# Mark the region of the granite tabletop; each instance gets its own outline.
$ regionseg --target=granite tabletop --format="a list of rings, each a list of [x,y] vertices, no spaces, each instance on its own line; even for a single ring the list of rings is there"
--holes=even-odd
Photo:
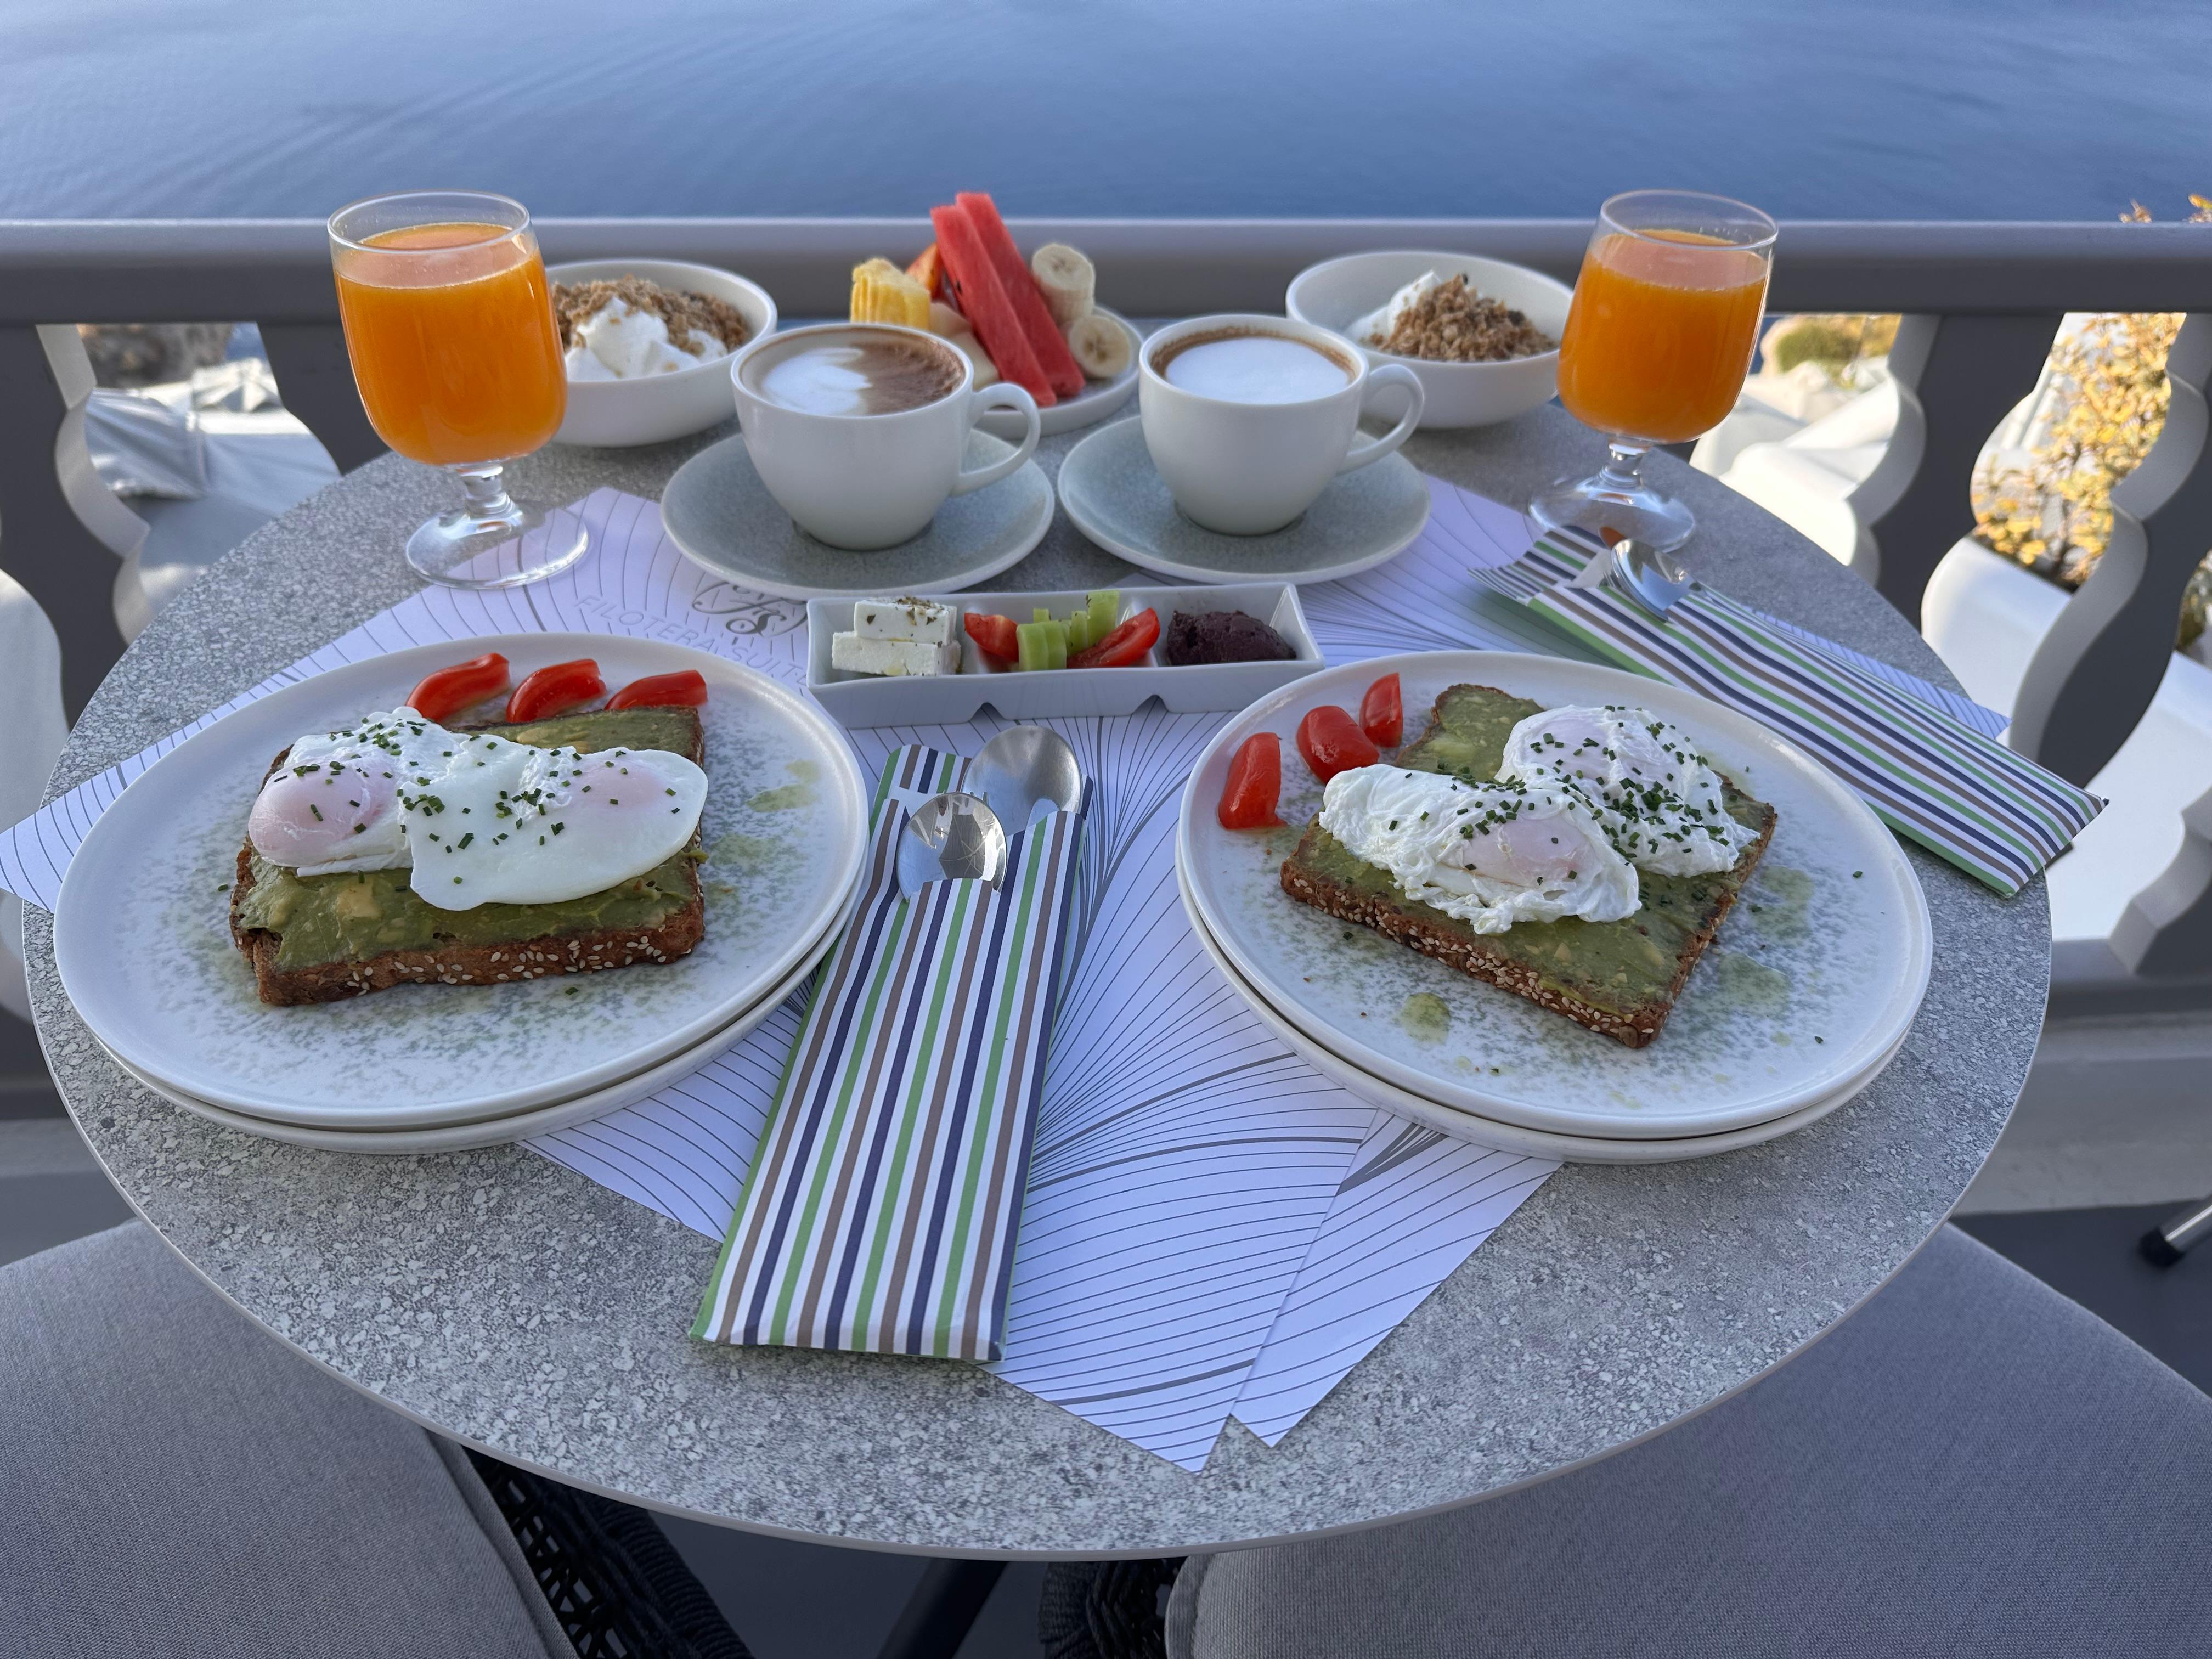
[[[174,1108],[125,1078],[75,1017],[54,974],[49,918],[33,911],[25,928],[37,1024],[59,1088],[92,1147],[127,1199],[196,1269],[264,1327],[396,1410],[496,1455],[633,1502],[743,1528],[861,1547],[999,1558],[1178,1553],[1361,1527],[1464,1503],[1607,1454],[1736,1391],[1823,1334],[1893,1274],[1936,1228],[1973,1176],[2008,1118],[2037,1045],[2048,969],[2048,912],[2040,881],[2009,902],[1910,846],[1935,924],[1934,976],[1909,1042],[1878,1081],[1845,1108],[1778,1142],[1694,1163],[1563,1169],[1273,1450],[1232,1421],[1203,1474],[1191,1474],[978,1370],[940,1361],[702,1345],[685,1332],[716,1252],[712,1242],[520,1146],[404,1159],[325,1154],[229,1132]],[[403,538],[454,493],[444,477],[390,455],[352,473],[258,532],[189,589],[133,644],[81,718],[51,785],[59,793],[406,595]],[[1654,474],[1692,503],[1703,527],[1686,555],[1708,580],[1751,603],[1947,684],[1952,680],[1906,621],[1813,544],[1708,477],[1655,455]],[[1424,470],[1508,501],[1601,459],[1596,438],[1550,407],[1498,428],[1417,435],[1405,452]],[[562,501],[605,485],[656,497],[675,466],[720,434],[628,453],[552,448],[514,468],[519,489]],[[1060,589],[1116,583],[1132,574],[1057,518],[1045,542],[994,586]],[[1048,473],[1081,433],[1040,448]]]

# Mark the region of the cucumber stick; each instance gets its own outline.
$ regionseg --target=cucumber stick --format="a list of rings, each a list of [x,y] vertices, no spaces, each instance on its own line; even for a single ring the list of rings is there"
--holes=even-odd
[[[1019,671],[1037,671],[1065,668],[1068,656],[1067,631],[1065,623],[1048,618],[1017,626],[1018,656],[1017,666]]]
[[[1070,655],[1097,645],[1117,626],[1121,597],[1117,590],[1098,590],[1087,593],[1085,605],[1064,619],[1054,619],[1048,607],[1032,607],[1032,622],[1015,624],[1018,653],[1016,666],[1020,672],[1065,668]]]

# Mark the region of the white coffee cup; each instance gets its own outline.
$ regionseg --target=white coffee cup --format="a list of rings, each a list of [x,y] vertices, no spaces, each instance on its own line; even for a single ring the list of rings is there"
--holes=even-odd
[[[1404,364],[1371,367],[1346,340],[1320,327],[1277,316],[1237,313],[1195,318],[1161,330],[1146,339],[1140,355],[1139,405],[1144,434],[1153,463],[1184,515],[1203,527],[1227,534],[1255,535],[1280,530],[1299,516],[1335,477],[1396,452],[1419,423],[1425,403],[1421,382]],[[1207,337],[1274,337],[1312,349],[1343,371],[1343,386],[1292,401],[1249,401],[1204,394],[1172,382],[1161,366],[1182,342]],[[1374,391],[1399,386],[1407,393],[1408,406],[1395,427],[1381,438],[1357,442],[1358,418]]]
[[[1006,382],[974,390],[972,365],[965,354],[929,332],[885,324],[839,322],[765,336],[745,347],[732,361],[731,371],[740,426],[751,459],[766,488],[800,528],[830,546],[867,551],[896,545],[921,534],[949,495],[968,493],[1006,477],[1030,459],[1041,434],[1037,410],[1029,392]],[[822,413],[780,403],[760,390],[761,376],[779,363],[821,345],[861,339],[887,335],[919,344],[957,370],[949,390],[926,404],[885,412]],[[1012,409],[1025,419],[1024,435],[1012,454],[983,466],[963,468],[967,436],[984,412]]]

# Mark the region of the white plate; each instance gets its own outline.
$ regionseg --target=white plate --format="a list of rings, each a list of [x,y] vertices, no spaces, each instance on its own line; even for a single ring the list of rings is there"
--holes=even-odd
[[[984,580],[1018,562],[1042,540],[1051,525],[1055,492],[1034,459],[995,483],[947,500],[922,533],[889,549],[858,551],[831,547],[800,530],[767,489],[740,434],[710,446],[690,459],[670,478],[662,495],[663,527],[679,550],[700,567],[742,586],[785,598],[842,597],[853,599],[957,590]],[[963,465],[975,468],[1004,458],[1012,447],[985,432],[969,433]]]
[[[202,1117],[239,1132],[321,1150],[372,1155],[410,1155],[463,1150],[526,1139],[598,1119],[680,1081],[748,1036],[811,976],[852,917],[860,894],[857,884],[848,903],[799,964],[728,1026],[632,1077],[568,1100],[477,1121],[414,1129],[323,1129],[270,1121],[214,1105],[149,1076],[109,1051],[118,1066],[142,1085]]]
[[[1122,619],[1150,606],[1160,615],[1164,637],[1176,610],[1198,614],[1240,610],[1269,624],[1297,653],[1290,659],[1178,666],[1160,661],[1157,647],[1143,663],[1122,668],[1023,672],[999,666],[978,651],[963,629],[961,672],[951,676],[892,677],[852,674],[830,668],[831,635],[851,629],[855,600],[810,600],[808,691],[848,727],[957,722],[973,719],[987,703],[1012,720],[1131,714],[1156,695],[1170,712],[1233,710],[1325,665],[1292,584],[1267,583],[1236,586],[1120,589]],[[1003,614],[1026,622],[1039,606],[1062,617],[1087,602],[1085,592],[989,592],[938,596],[963,613]]]
[[[1924,898],[1893,837],[1847,788],[1761,725],[1680,690],[1613,669],[1513,653],[1455,652],[1398,656],[1323,672],[1262,701],[1219,732],[1187,785],[1177,842],[1196,910],[1244,980],[1316,1042],[1386,1082],[1457,1110],[1556,1134],[1662,1139],[1712,1134],[1781,1117],[1861,1085],[1877,1073],[1911,1024],[1926,985],[1933,951]],[[1319,805],[1321,791],[1298,757],[1291,735],[1305,711],[1328,702],[1355,708],[1368,683],[1394,669],[1401,675],[1409,740],[1419,734],[1436,695],[1455,683],[1492,685],[1544,704],[1635,702],[1678,723],[1750,793],[1778,808],[1778,829],[1759,872],[1693,974],[1659,1040],[1634,1050],[1387,939],[1294,901],[1279,890],[1279,866]],[[1252,732],[1265,729],[1284,740],[1284,830],[1261,834],[1222,830],[1214,814],[1232,751]],[[1401,1024],[1410,999],[1421,993],[1443,1000],[1446,1028]]]
[[[1047,437],[1093,425],[1123,408],[1137,387],[1139,374],[1137,355],[1142,349],[1142,336],[1127,319],[1102,307],[1095,310],[1121,325],[1131,345],[1131,362],[1123,373],[1107,381],[1087,381],[1082,392],[1039,411],[1041,437]],[[1024,428],[1023,421],[1012,411],[996,411],[978,421],[978,428],[1008,442],[1019,442]]]
[[[272,694],[194,736],[148,769],[96,823],[70,868],[56,916],[56,962],[72,1002],[105,1045],[138,1070],[216,1106],[323,1128],[424,1127],[466,1121],[568,1099],[631,1075],[719,1030],[791,971],[848,901],[864,858],[866,796],[844,734],[805,698],[753,671],[694,650],[613,635],[533,634],[434,643],[347,666]],[[339,1003],[278,1008],[262,1004],[228,933],[228,890],[248,808],[269,761],[302,732],[325,730],[398,702],[425,672],[488,650],[503,651],[519,670],[588,654],[612,684],[689,666],[707,678],[706,939],[673,964],[485,987],[407,986]]]
[[[1429,516],[1431,498],[1426,480],[1401,453],[1334,478],[1301,516],[1285,529],[1267,535],[1234,536],[1204,529],[1181,514],[1150,456],[1140,416],[1104,427],[1074,447],[1063,460],[1058,477],[1059,497],[1078,530],[1097,545],[1156,574],[1185,581],[1230,584],[1273,580],[1304,583],[1334,580],[1365,571],[1393,558],[1418,538]]]
[[[1373,1104],[1446,1134],[1489,1148],[1577,1163],[1638,1164],[1683,1161],[1729,1152],[1778,1138],[1820,1120],[1856,1095],[1871,1078],[1788,1115],[1741,1129],[1705,1135],[1658,1139],[1619,1139],[1560,1134],[1504,1123],[1437,1103],[1376,1078],[1326,1049],[1283,1017],[1243,979],[1191,909],[1188,884],[1178,866],[1178,877],[1196,935],[1219,970],[1276,1037],[1324,1078]]]

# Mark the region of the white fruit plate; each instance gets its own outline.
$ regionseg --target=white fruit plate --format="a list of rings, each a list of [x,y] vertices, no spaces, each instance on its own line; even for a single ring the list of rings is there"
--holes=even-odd
[[[1397,1088],[1464,1113],[1553,1133],[1609,1139],[1705,1136],[1770,1121],[1864,1086],[1893,1054],[1923,995],[1932,958],[1932,934],[1921,889],[1893,837],[1847,787],[1763,726],[1681,690],[1613,669],[1512,653],[1449,652],[1394,657],[1328,670],[1272,695],[1225,725],[1191,775],[1182,805],[1177,847],[1192,910],[1256,995],[1324,1049]],[[1455,684],[1492,686],[1547,707],[1610,702],[1641,705],[1678,724],[1741,787],[1778,809],[1778,830],[1757,873],[1699,962],[1657,1041],[1637,1050],[1289,896],[1280,889],[1279,866],[1320,805],[1321,790],[1297,756],[1292,736],[1302,716],[1325,702],[1356,709],[1369,683],[1391,671],[1401,674],[1408,742],[1419,737],[1437,695]],[[1283,830],[1226,831],[1216,814],[1231,755],[1249,736],[1278,732],[1284,746]]]
[[[419,1127],[473,1121],[570,1098],[631,1076],[724,1029],[802,960],[850,896],[865,850],[866,796],[845,735],[809,701],[753,670],[685,647],[605,635],[525,634],[435,643],[350,665],[270,694],[193,736],[149,768],[99,820],[71,864],[55,916],[57,965],[71,1000],[102,1044],[137,1070],[191,1097],[238,1112],[324,1128]],[[302,732],[334,730],[368,712],[396,707],[426,672],[495,649],[520,672],[576,657],[595,657],[610,684],[686,667],[706,678],[705,939],[677,963],[491,986],[408,985],[340,1002],[286,1008],[263,1005],[228,933],[228,890],[249,808],[270,760]]]
[[[1124,331],[1132,350],[1127,366],[1121,374],[1108,380],[1089,381],[1079,393],[1039,410],[1040,437],[1049,437],[1098,423],[1124,407],[1136,389],[1139,376],[1138,355],[1143,344],[1140,332],[1125,318],[1103,307],[1097,307],[1097,313],[1109,318]],[[985,415],[977,423],[980,429],[1010,442],[1019,442],[1024,428],[1019,416],[1008,410]]]
[[[1142,663],[1127,667],[1023,672],[998,665],[980,653],[963,629],[961,672],[947,676],[890,677],[844,673],[830,667],[831,635],[853,628],[853,599],[817,599],[809,601],[808,691],[848,727],[946,723],[972,720],[987,703],[1010,720],[1131,714],[1157,696],[1171,712],[1234,710],[1326,665],[1306,622],[1296,586],[1281,581],[1224,586],[1121,588],[1119,616],[1125,619],[1150,606],[1159,615],[1164,647],[1173,614],[1241,611],[1270,625],[1294,651],[1294,657],[1268,661],[1182,665],[1167,665],[1157,647]],[[961,614],[1004,615],[1025,623],[1040,606],[1063,617],[1087,603],[1084,592],[969,592],[935,596]]]

